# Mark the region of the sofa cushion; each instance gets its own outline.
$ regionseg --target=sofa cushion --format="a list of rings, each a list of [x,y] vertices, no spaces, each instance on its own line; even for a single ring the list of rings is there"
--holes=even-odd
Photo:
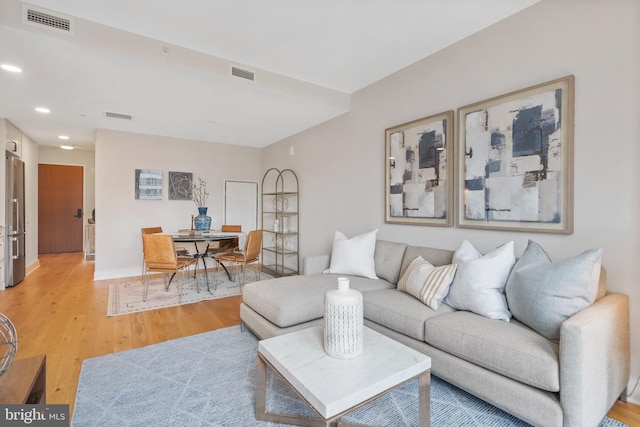
[[[402,243],[377,240],[375,248],[374,260],[375,262],[375,272],[378,277],[394,284],[398,283],[400,272],[405,251],[408,245]]]
[[[416,257],[420,256],[425,260],[436,266],[440,266],[450,264],[452,264],[452,262],[454,251],[427,247],[413,246],[408,246],[405,252],[405,255],[403,259],[399,278],[403,275],[409,265]]]
[[[281,328],[287,327],[323,317],[324,313],[324,296],[327,290],[337,289],[337,278],[342,276],[330,274],[317,274],[313,275],[290,276],[244,284],[242,291],[243,302],[259,314],[274,324]],[[377,290],[395,288],[393,284],[381,279],[375,280],[354,276],[348,276],[350,280],[350,288],[358,290],[364,293]]]
[[[593,303],[598,295],[602,249],[588,250],[577,256],[559,262],[553,263],[549,257],[539,244],[531,240],[509,277],[506,292],[510,309],[514,317],[547,338],[558,341],[560,337],[560,329],[562,322]]]
[[[458,269],[446,300],[447,304],[460,310],[467,310],[486,317],[503,320],[509,322],[511,315],[508,309],[504,289],[511,270],[515,262],[514,247],[513,240],[484,255],[477,251],[468,241],[464,240],[454,254],[453,263],[458,264]]]
[[[555,392],[559,391],[559,344],[545,338],[514,319],[509,323],[488,318],[464,311],[459,311],[454,313],[430,318],[425,322],[425,341],[431,345],[465,360],[517,381],[548,391]]]
[[[412,296],[396,289],[389,289],[364,293],[363,296],[364,317],[368,320],[420,341],[424,341],[425,321],[431,317],[453,312],[452,308],[446,305],[441,305],[438,311],[434,311]]]
[[[603,297],[607,294],[606,286],[606,282],[607,274],[606,270],[602,265],[601,267],[598,288],[596,299],[597,300]]]
[[[397,289],[406,292],[415,297],[434,310],[437,310],[447,294],[456,272],[457,268],[457,264],[451,264],[443,266],[435,267],[419,255],[409,266],[398,282]]]
[[[362,276],[372,279],[377,279],[375,268],[374,254],[376,247],[376,241],[377,229],[349,238],[342,233],[336,230],[334,237],[331,256],[330,267],[324,273]]]

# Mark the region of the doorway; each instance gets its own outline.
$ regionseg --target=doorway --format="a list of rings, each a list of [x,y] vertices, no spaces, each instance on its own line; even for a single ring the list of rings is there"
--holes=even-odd
[[[84,168],[80,166],[72,166],[48,164],[38,164],[38,254],[73,252],[83,252],[83,184]]]

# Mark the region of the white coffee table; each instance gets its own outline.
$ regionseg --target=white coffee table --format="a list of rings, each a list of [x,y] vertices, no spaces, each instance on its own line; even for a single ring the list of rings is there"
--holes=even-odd
[[[305,426],[321,426],[352,425],[337,421],[344,415],[361,406],[415,378],[419,378],[419,412],[420,426],[428,426],[430,422],[430,376],[431,360],[427,356],[366,327],[364,331],[364,346],[362,355],[356,359],[340,360],[326,354],[323,347],[323,327],[315,327],[260,341],[258,351],[256,394],[256,418],[264,421]],[[273,413],[266,410],[266,382],[267,366],[279,375],[317,414],[320,418],[311,418],[294,415]]]

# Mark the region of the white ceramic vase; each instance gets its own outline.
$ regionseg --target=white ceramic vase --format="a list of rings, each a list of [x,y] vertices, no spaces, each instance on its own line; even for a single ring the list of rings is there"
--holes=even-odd
[[[333,357],[341,359],[352,359],[361,355],[363,347],[363,300],[362,293],[354,289],[349,289],[349,278],[340,277],[338,281],[338,289],[330,290],[325,293],[324,324],[324,348],[326,353]]]

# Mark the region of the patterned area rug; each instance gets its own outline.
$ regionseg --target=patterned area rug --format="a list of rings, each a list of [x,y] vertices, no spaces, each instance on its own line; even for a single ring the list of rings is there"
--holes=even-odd
[[[140,277],[131,277],[109,281],[109,293],[107,311],[107,316],[114,316],[192,303],[207,300],[227,297],[241,294],[240,283],[231,281],[223,271],[216,272],[208,271],[210,286],[210,291],[207,290],[207,284],[204,273],[198,272],[198,282],[192,277],[185,278],[182,299],[178,298],[177,279],[173,280],[168,290],[165,290],[164,280],[162,276],[158,274],[152,276],[149,285],[147,300],[143,302],[143,294],[144,286]],[[254,271],[247,271],[247,281],[253,281],[255,277]],[[261,273],[261,281],[272,277],[268,275]]]
[[[85,360],[82,366],[72,421],[73,427],[104,426],[252,426],[275,425],[255,420],[255,388],[257,339],[249,332],[243,332],[236,326],[136,349]],[[462,426],[523,427],[529,425],[432,375],[431,388],[431,425],[447,427]],[[358,409],[342,420],[388,427],[418,425],[417,403],[418,385],[415,380]],[[309,416],[313,414],[279,377],[268,370],[267,410]],[[599,427],[622,427],[625,425],[606,417]]]

